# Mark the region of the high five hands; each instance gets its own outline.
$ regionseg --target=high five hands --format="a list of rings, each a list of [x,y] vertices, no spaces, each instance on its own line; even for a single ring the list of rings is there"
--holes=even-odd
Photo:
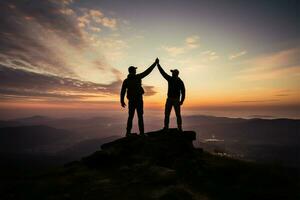
[[[156,65],[157,64],[159,64],[159,59],[157,57],[155,60]]]

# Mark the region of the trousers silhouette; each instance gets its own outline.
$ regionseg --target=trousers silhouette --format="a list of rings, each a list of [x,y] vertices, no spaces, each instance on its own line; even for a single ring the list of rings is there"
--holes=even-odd
[[[130,133],[132,128],[132,124],[135,112],[136,109],[138,117],[138,122],[139,130],[140,134],[143,134],[144,132],[143,112],[143,99],[141,98],[133,100],[129,100],[128,105],[128,112],[127,129],[127,133]]]
[[[180,103],[179,99],[175,99],[167,98],[167,100],[165,106],[165,113],[164,126],[165,128],[169,128],[169,121],[170,115],[172,108],[173,106],[174,108],[177,120],[177,125],[179,129],[182,129],[182,121],[180,107]]]

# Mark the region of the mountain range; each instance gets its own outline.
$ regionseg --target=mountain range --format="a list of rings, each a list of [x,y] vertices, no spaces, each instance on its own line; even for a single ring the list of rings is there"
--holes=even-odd
[[[183,116],[184,129],[197,131],[197,138],[193,145],[200,147],[212,153],[220,154],[244,160],[254,160],[266,162],[278,162],[285,165],[300,166],[300,120],[290,119],[262,119],[258,118],[248,119],[194,115],[196,116]],[[125,124],[122,116],[116,117],[107,117],[107,116],[88,118],[52,118],[44,116],[33,116],[28,118],[22,118],[4,121],[0,121],[0,152],[25,154],[45,154],[53,156],[65,156],[66,160],[75,159],[93,152],[97,150],[101,144],[123,136]],[[160,128],[161,120],[153,117],[147,120],[147,129],[152,129],[156,130]]]

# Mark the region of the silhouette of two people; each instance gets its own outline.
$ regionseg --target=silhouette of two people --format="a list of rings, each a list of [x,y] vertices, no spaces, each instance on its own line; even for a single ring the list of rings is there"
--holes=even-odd
[[[135,109],[137,112],[140,135],[144,135],[143,109],[143,98],[144,90],[142,87],[142,79],[151,73],[155,66],[157,65],[159,70],[161,74],[168,82],[168,91],[167,98],[165,106],[165,111],[164,128],[166,131],[169,127],[169,117],[173,106],[176,114],[178,129],[182,131],[181,106],[185,99],[185,87],[183,81],[179,77],[179,72],[177,69],[171,70],[172,76],[168,75],[163,69],[160,65],[158,57],[155,61],[147,70],[139,74],[136,74],[137,67],[131,66],[127,69],[129,73],[127,77],[123,82],[121,90],[120,98],[121,106],[124,107],[126,106],[124,99],[127,91],[128,107],[128,116],[126,132],[126,136],[129,136],[131,133],[132,125],[133,117],[134,119]]]

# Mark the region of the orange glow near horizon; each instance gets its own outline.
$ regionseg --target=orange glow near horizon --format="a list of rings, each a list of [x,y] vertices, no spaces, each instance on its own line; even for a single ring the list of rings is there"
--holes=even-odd
[[[64,109],[69,110],[67,109],[87,110],[91,109],[108,110],[116,110],[114,111],[122,110],[119,101],[79,101],[68,101],[66,102],[62,101],[58,102],[38,101],[19,101],[15,102],[9,101],[11,102],[1,102],[0,109]],[[190,100],[186,100],[183,106],[183,109],[211,108],[246,108],[269,107],[278,107],[291,106],[300,107],[300,104],[296,101],[292,103],[288,103],[284,104],[276,102],[271,103],[269,102],[255,102],[234,102],[234,98],[230,99],[212,98],[213,99]],[[144,100],[144,107],[148,109],[164,109],[165,100],[162,99],[158,100],[151,101],[146,97]]]

